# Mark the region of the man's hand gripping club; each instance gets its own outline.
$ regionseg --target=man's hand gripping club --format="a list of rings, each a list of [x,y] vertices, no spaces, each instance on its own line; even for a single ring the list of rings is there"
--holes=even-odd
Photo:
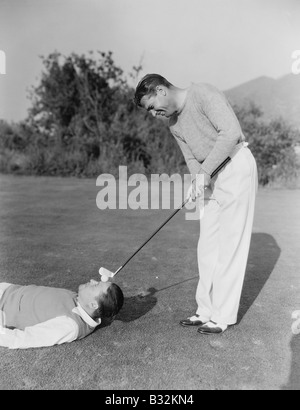
[[[197,174],[195,179],[193,180],[189,189],[187,193],[186,199],[188,199],[190,203],[191,202],[196,200],[196,198],[201,197],[205,198],[205,193],[208,188],[210,188],[211,180],[211,176],[203,172],[204,173]]]

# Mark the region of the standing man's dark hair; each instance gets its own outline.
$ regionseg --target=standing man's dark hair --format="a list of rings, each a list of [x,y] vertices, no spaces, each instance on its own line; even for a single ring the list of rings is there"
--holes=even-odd
[[[134,99],[134,101],[137,106],[141,106],[141,100],[145,95],[149,95],[156,94],[156,87],[161,86],[161,85],[166,87],[169,88],[173,87],[173,86],[167,79],[162,76],[158,74],[147,74],[147,75],[142,78],[142,79],[138,84],[136,88]]]

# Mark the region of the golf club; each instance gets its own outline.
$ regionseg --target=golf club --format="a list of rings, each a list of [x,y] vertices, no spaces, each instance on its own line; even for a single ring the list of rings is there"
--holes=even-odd
[[[186,205],[190,198],[186,198],[188,199],[185,199],[181,206],[174,211],[152,234],[123,264],[123,265],[118,268],[117,271],[113,272],[103,267],[102,266],[99,270],[99,274],[101,275],[101,280],[102,282],[106,282],[111,278],[112,278],[118,274],[129,262],[154,236],[179,212],[182,208]],[[213,178],[231,159],[230,157],[227,157],[225,161],[221,163],[221,165],[212,173],[211,177]]]

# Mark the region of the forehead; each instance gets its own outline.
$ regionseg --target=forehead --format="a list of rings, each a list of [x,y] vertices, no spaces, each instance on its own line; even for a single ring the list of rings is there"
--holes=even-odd
[[[88,286],[88,290],[94,294],[98,295],[99,294],[106,293],[109,288],[111,285],[111,283],[109,282],[103,283],[105,282],[97,282],[99,283],[95,286],[89,282],[87,283],[91,286]]]
[[[95,288],[95,292],[106,293],[109,288],[111,285],[111,283],[109,282],[99,282],[97,286]]]
[[[102,286],[101,288],[105,294],[111,286],[113,284],[110,282],[105,282],[107,283],[103,282],[100,282]]]

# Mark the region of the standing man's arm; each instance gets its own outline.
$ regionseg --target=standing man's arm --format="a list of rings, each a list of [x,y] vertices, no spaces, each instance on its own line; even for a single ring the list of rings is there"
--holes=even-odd
[[[200,162],[196,159],[187,143],[180,138],[174,135],[177,142],[182,152],[186,163],[191,175],[191,180],[192,184],[187,194],[187,198],[195,199],[198,195],[199,196],[203,194],[203,188],[209,186],[211,181],[211,177],[202,169]],[[199,175],[202,174],[204,178],[204,186],[198,186],[197,181],[197,175]]]
[[[65,315],[61,317],[58,317],[31,327],[27,327],[24,331],[16,329],[12,330],[0,326],[0,346],[12,349],[25,349],[29,348],[46,347],[71,342],[77,339],[78,335],[78,327],[75,321]]]
[[[176,136],[175,137],[175,138],[182,152],[186,162],[188,168],[190,172],[192,181],[196,180],[196,175],[201,173],[201,171],[203,172],[201,168],[201,164],[199,162],[194,156],[189,147],[187,143],[180,138]]]
[[[175,138],[182,152],[191,175],[191,186],[187,194],[187,198],[194,199],[198,196],[200,196],[204,193],[203,188],[209,186],[211,181],[211,177],[202,169],[201,164],[195,157],[186,142],[176,136]],[[204,187],[199,185],[197,182],[197,176],[202,174],[204,178]]]
[[[201,167],[207,174],[211,175],[216,168],[228,157],[231,155],[239,140],[244,138],[239,122],[232,108],[226,98],[225,95],[213,87],[208,87],[207,92],[197,98],[199,98],[199,106],[201,106],[201,110],[211,123],[216,130],[218,134],[217,140],[212,150],[203,163]]]

